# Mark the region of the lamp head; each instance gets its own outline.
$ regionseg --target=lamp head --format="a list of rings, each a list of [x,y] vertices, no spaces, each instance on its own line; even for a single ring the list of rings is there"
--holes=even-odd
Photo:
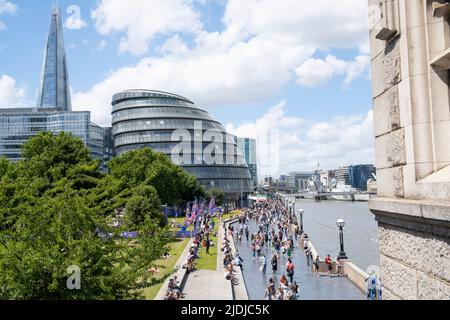
[[[345,225],[345,221],[342,219],[338,219],[336,223],[336,224],[339,228],[343,228]]]

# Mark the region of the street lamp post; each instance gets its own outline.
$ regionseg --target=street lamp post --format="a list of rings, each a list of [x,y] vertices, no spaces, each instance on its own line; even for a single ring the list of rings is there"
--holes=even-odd
[[[295,197],[293,201],[292,199],[292,209],[290,214],[290,218],[293,219],[293,217],[295,214]]]
[[[343,228],[345,225],[345,221],[342,219],[338,219],[336,223],[339,229],[340,245],[340,251],[338,257],[340,259],[348,259],[344,250],[344,245],[343,232]]]
[[[303,217],[304,211],[305,210],[301,209],[297,212],[299,212],[300,220],[300,234],[301,236],[304,232],[303,227]]]

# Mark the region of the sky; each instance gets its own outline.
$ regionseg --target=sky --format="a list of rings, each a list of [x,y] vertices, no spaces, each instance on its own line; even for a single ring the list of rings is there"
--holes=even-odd
[[[322,169],[330,169],[345,165],[373,163],[373,121],[370,73],[370,55],[367,0],[340,0],[339,5],[333,0],[297,0],[58,0],[64,24],[64,33],[71,87],[73,110],[90,110],[93,122],[103,126],[111,126],[111,98],[114,93],[133,88],[162,90],[182,95],[192,100],[200,107],[207,110],[233,134],[257,139],[259,178],[269,175],[276,176],[294,171],[312,171],[319,162]],[[45,43],[54,0],[0,0],[0,108],[29,107],[36,103]]]

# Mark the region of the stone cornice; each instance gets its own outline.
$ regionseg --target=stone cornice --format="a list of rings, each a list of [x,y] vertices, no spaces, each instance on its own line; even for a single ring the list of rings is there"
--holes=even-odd
[[[440,236],[450,237],[450,202],[446,201],[437,201],[415,200],[399,199],[379,197],[369,202],[369,209],[375,214],[377,222],[384,224],[397,226],[403,228],[427,233]]]

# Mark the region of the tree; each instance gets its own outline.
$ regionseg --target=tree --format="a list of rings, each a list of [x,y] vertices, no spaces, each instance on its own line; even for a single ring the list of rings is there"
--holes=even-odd
[[[158,215],[159,199],[154,188],[150,186],[133,185],[100,172],[98,162],[91,159],[88,150],[80,140],[64,133],[57,135],[42,133],[24,145],[24,161],[13,164],[0,159],[0,271],[0,299],[125,299],[138,297],[138,281],[145,280],[145,269],[166,250],[166,229],[162,227]],[[131,210],[139,219],[136,225],[139,236],[136,246],[132,247],[119,236],[127,228],[112,228],[108,223],[108,217],[118,204],[126,204],[130,196],[145,200]],[[73,265],[80,267],[82,290],[68,290],[66,283],[68,277],[67,268]]]
[[[59,180],[65,176],[68,169],[78,164],[83,163],[85,164],[93,162],[89,150],[80,139],[74,138],[72,134],[63,132],[57,135],[47,132],[40,132],[37,136],[30,139],[22,148],[22,154],[26,164],[26,169],[31,176],[36,176],[46,178],[49,184]]]
[[[123,187],[131,190],[137,186],[142,184],[152,186],[155,188],[162,204],[171,206],[178,205],[184,201],[189,201],[205,193],[198,183],[195,177],[189,174],[180,167],[174,165],[168,157],[164,154],[155,152],[148,148],[144,148],[136,151],[130,151],[110,161],[109,165],[112,177],[123,182]]]
[[[139,228],[148,219],[154,219],[159,222],[159,224],[162,228],[166,223],[164,215],[161,214],[161,204],[156,191],[154,187],[142,185],[137,188],[136,189],[131,198],[127,201],[125,209],[125,218],[127,225],[133,228]]]
[[[216,206],[221,206],[224,204],[225,196],[224,192],[222,190],[218,189],[212,189],[208,191],[206,195],[209,202],[212,198],[215,198],[215,202]]]

